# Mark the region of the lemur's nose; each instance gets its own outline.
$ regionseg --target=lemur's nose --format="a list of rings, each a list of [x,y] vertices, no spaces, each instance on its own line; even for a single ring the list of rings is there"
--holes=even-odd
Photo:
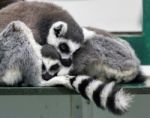
[[[70,67],[72,64],[72,59],[70,58],[66,59],[61,59],[61,64],[66,67]]]
[[[55,77],[51,75],[47,72],[43,74],[42,73],[42,78],[47,81],[51,79],[53,77]]]

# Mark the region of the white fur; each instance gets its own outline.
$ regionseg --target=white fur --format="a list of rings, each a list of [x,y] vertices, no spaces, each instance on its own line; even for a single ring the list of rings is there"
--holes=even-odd
[[[111,68],[105,65],[103,65],[104,70],[109,78],[109,74],[111,78],[112,75],[115,75],[115,78],[119,80],[116,81],[120,82],[118,81],[125,80],[123,81],[127,82],[131,80],[136,76],[137,72],[137,70],[138,68],[131,69],[126,71],[122,71],[122,72]],[[121,78],[123,79],[120,79]]]
[[[67,59],[72,58],[72,54],[70,52],[69,54],[61,53],[58,49],[58,53],[59,52],[61,57],[63,58],[61,59]]]
[[[103,89],[100,95],[101,100],[101,104],[105,109],[106,107],[106,105],[108,97],[112,90],[115,84],[116,83],[112,82],[108,84],[103,88]]]
[[[22,79],[22,75],[20,71],[18,70],[20,69],[10,69],[6,71],[5,75],[1,78],[3,82],[7,83],[9,85],[13,85],[18,82]]]
[[[72,69],[72,65],[71,67],[66,67],[62,66],[60,69],[60,70],[57,75],[68,75],[71,69]]]
[[[83,33],[84,37],[84,41],[86,41],[94,37],[96,34],[94,31],[91,31],[85,28],[82,28]]]
[[[38,86],[44,86],[42,87],[46,86],[50,86],[59,85],[57,84],[62,85],[63,85],[71,89],[72,89],[72,87],[70,83],[70,79],[74,78],[72,77],[74,76],[70,76],[66,75],[67,76],[56,76],[47,81],[41,81],[40,85]]]
[[[79,92],[78,87],[80,83],[84,80],[90,78],[87,76],[77,76],[75,81],[74,81],[73,85],[75,88],[77,92]]]
[[[78,43],[71,41],[73,40],[68,40],[68,42],[67,43],[70,48],[71,53],[73,53],[78,49],[79,49],[81,45]]]
[[[127,111],[130,106],[131,101],[132,103],[133,95],[131,96],[130,94],[126,94],[123,90],[122,88],[120,91],[116,93],[115,98],[115,107],[119,109],[123,112]]]
[[[98,87],[98,86],[102,84],[102,81],[97,80],[93,80],[86,88],[86,90],[85,90],[89,99],[92,101],[93,101],[92,95],[93,97],[93,93]]]

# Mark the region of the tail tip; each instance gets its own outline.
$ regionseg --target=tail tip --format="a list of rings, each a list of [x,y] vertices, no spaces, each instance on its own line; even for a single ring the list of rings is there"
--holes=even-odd
[[[130,105],[133,101],[133,98],[134,96],[128,93],[127,93],[122,89],[121,89],[116,93],[115,98],[115,110],[116,108],[115,112],[116,110],[115,114],[121,115],[128,111],[130,107]]]

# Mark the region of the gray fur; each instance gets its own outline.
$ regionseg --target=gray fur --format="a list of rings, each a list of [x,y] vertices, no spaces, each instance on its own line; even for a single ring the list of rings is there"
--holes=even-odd
[[[28,38],[21,28],[22,28],[20,22],[18,21],[10,23],[5,29],[4,29],[0,35],[0,78],[4,78],[3,77],[9,69],[10,70],[14,70],[19,71],[20,75],[21,73],[21,78],[16,78],[16,83],[11,83],[13,86],[13,84],[17,84],[18,80],[22,81],[22,80],[26,83],[24,84],[37,85],[39,82],[39,77],[41,77],[41,68],[39,59],[35,53],[31,45],[28,40]],[[11,77],[10,80],[15,78]],[[4,80],[0,80],[2,83],[3,81]]]
[[[48,58],[60,60],[60,56],[58,52],[55,48],[55,47],[51,45],[46,44],[42,46],[41,53],[43,57]]]
[[[42,77],[42,63],[41,46],[35,42],[34,38],[33,40],[33,35],[31,31],[23,22],[19,21],[15,21],[11,23],[0,33],[0,84],[11,85],[11,86],[16,85],[20,82],[23,82],[23,85],[40,86],[53,86],[59,84],[67,84],[72,77],[66,76],[58,76],[51,78],[52,80],[45,81]],[[62,80],[60,79],[63,78]]]
[[[94,34],[96,35],[92,38],[86,41],[82,47],[75,53],[73,57],[74,73],[81,74],[85,74],[98,77],[98,78],[102,79],[107,78],[112,79],[112,78],[116,79],[117,77],[118,81],[119,81],[123,79],[125,81],[129,81],[134,78],[135,78],[138,73],[140,69],[139,68],[140,62],[136,55],[134,51],[129,44],[125,41],[119,38],[113,37],[115,38],[108,36],[110,35],[105,36],[100,34]],[[122,73],[127,72],[128,71],[133,71],[131,74],[127,75]],[[110,72],[109,69],[116,71],[117,73]],[[121,76],[118,74],[120,74],[124,74]],[[107,67],[107,69],[103,68],[106,67]]]
[[[25,23],[32,31],[35,39],[38,43],[42,45],[46,44],[49,29],[53,23],[59,21],[63,21],[67,23],[68,24],[68,28],[69,30],[66,35],[65,34],[66,39],[70,39],[77,42],[81,42],[83,41],[83,37],[82,30],[80,27],[68,12],[60,7],[56,5],[49,3],[33,2],[21,1],[12,4],[0,10],[0,19],[1,17],[0,24],[0,31],[4,29],[8,23],[9,23],[12,21],[19,20]]]
[[[71,65],[69,67],[65,67],[66,70],[66,68],[71,69],[71,74],[73,74],[78,75],[83,74],[96,77],[96,78],[104,80],[110,80],[117,79],[118,82],[122,81],[129,82],[127,81],[132,81],[139,73],[140,69],[139,68],[140,62],[130,44],[128,43],[124,40],[110,34],[109,33],[102,30],[98,30],[100,31],[98,32],[95,31],[95,34],[87,40],[87,38],[84,43],[85,44],[79,45],[81,46],[78,50],[74,50],[73,55],[73,56],[68,54],[73,61]],[[59,37],[55,36],[55,33],[51,33],[53,34],[49,34],[52,38],[54,37],[55,39],[53,44],[58,45],[61,43],[61,39],[63,42],[63,36]],[[64,43],[70,47],[72,47],[66,42]],[[60,54],[61,55],[62,55],[60,51],[58,50]],[[64,32],[66,33],[68,30]],[[56,44],[54,43],[58,43],[59,44]],[[62,66],[64,65],[63,63]],[[65,71],[68,72],[70,71]]]

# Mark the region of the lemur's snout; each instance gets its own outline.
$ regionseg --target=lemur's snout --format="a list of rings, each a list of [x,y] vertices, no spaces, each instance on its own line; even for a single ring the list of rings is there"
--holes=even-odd
[[[51,75],[47,72],[43,74],[42,73],[42,78],[47,81],[51,79],[53,77],[55,77]]]
[[[61,59],[61,61],[62,65],[66,67],[70,67],[72,64],[72,59],[70,58],[66,59]]]

